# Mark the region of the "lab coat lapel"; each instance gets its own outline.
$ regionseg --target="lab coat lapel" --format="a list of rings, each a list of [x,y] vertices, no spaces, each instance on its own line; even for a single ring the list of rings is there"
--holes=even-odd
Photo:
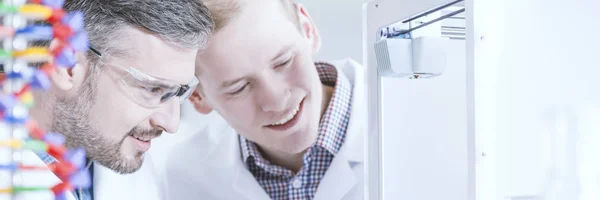
[[[364,88],[365,84],[364,79],[365,75],[364,68],[354,60],[350,59],[344,59],[344,60],[332,62],[332,63],[338,70],[346,76],[352,85],[352,91],[353,91],[351,103],[351,114],[344,143],[337,156],[344,156],[350,162],[363,163],[365,154],[364,145],[366,131],[366,106],[364,106],[366,97]]]
[[[117,176],[115,175],[113,171],[97,163],[93,164],[94,170],[93,179],[94,195],[94,199],[97,200],[120,199],[118,198],[132,199],[122,195],[127,195],[127,193],[124,193],[123,189],[127,189],[128,186],[122,185],[124,180],[119,180]],[[130,191],[128,192],[132,193],[135,191]]]
[[[343,198],[350,190],[356,186],[358,182],[354,172],[350,164],[346,158],[342,156],[338,155],[333,160],[328,170],[323,178],[320,183],[316,194],[314,198],[316,200],[338,200]]]
[[[257,199],[270,199],[270,198],[251,173],[244,167],[238,167],[236,179],[233,182],[233,187],[240,197],[244,197],[244,198],[252,200]]]
[[[348,130],[347,140],[340,151],[335,157],[325,175],[321,181],[317,190],[314,200],[332,200],[347,199],[345,198],[352,190],[363,190],[362,184],[364,184],[363,159],[364,161],[364,144],[362,138],[363,135],[362,126],[349,126],[354,128]],[[355,197],[355,199],[363,199],[363,197]],[[352,193],[355,194],[362,194],[362,192]]]
[[[242,198],[251,200],[260,199],[271,199],[268,195],[260,185],[242,161],[241,152],[239,145],[239,138],[236,133],[231,135],[235,135],[234,139],[228,140],[234,142],[230,145],[235,145],[235,147],[230,149],[234,151],[235,156],[228,156],[228,158],[235,160],[230,160],[230,163],[234,163],[232,170],[236,175],[234,179],[232,180],[231,185],[236,193],[238,197],[235,199],[242,199]]]
[[[214,181],[209,178],[204,179],[208,182],[203,183],[214,190],[212,191],[221,191],[217,195],[223,197],[223,199],[247,199],[251,200],[262,199],[270,199],[270,198],[259,184],[254,177],[246,168],[241,157],[241,151],[239,145],[239,138],[237,134],[231,127],[225,132],[220,132],[222,138],[211,152],[204,163],[208,163],[207,169],[214,173],[211,174],[218,181]],[[232,190],[228,190],[225,188],[232,188]]]
[[[352,105],[351,114],[344,144],[333,160],[327,172],[321,181],[314,199],[319,200],[343,199],[352,190],[363,190],[363,186],[358,184],[364,184],[363,177],[364,148],[365,117],[366,112],[364,106],[364,86],[363,77],[364,73],[361,66],[357,63],[351,60],[345,60],[341,62],[333,63],[338,69],[338,70],[346,75],[353,86]],[[362,197],[357,197],[357,199],[362,199]]]
[[[359,163],[363,163],[365,156],[365,143],[366,131],[367,113],[365,103],[366,103],[365,84],[364,79],[365,75],[364,68],[353,60],[347,59],[344,64],[340,65],[339,69],[347,76],[353,87],[351,114],[344,144],[342,147],[341,152],[348,157],[349,161],[353,161]]]

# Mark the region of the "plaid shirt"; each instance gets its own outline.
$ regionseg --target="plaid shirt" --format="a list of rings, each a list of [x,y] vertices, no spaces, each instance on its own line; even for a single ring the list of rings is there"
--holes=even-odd
[[[243,160],[260,185],[273,200],[303,200],[312,199],[316,192],[320,182],[332,161],[344,142],[345,135],[349,120],[351,103],[352,87],[348,79],[333,66],[326,63],[315,63],[321,82],[326,85],[334,87],[334,92],[326,110],[320,121],[316,142],[307,150],[303,157],[303,165],[299,172],[295,175],[291,170],[279,166],[273,165],[262,156],[257,148],[256,144],[240,136],[240,143],[242,151]]]

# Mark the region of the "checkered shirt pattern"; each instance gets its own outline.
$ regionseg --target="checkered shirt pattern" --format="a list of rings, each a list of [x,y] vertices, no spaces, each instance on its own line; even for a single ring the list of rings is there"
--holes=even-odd
[[[295,175],[291,170],[278,166],[272,164],[262,156],[256,144],[240,136],[240,143],[243,159],[250,172],[252,173],[260,185],[273,200],[308,200],[313,199],[319,184],[333,159],[343,144],[351,112],[352,87],[348,79],[333,66],[327,63],[317,62],[315,64],[322,83],[329,86],[334,87],[333,95],[324,114],[321,119],[319,126],[316,142],[307,150],[303,157],[303,165],[299,172]]]

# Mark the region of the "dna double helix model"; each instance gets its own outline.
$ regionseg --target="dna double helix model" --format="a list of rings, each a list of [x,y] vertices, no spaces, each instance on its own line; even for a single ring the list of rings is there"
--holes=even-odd
[[[0,200],[9,199],[66,199],[68,194],[76,188],[87,188],[91,186],[90,174],[85,168],[86,161],[84,149],[67,149],[64,144],[66,138],[58,133],[46,132],[40,128],[34,119],[29,115],[29,110],[35,105],[33,91],[46,91],[52,86],[50,76],[57,68],[70,68],[76,64],[75,52],[84,52],[88,50],[88,38],[84,28],[84,19],[81,12],[67,12],[62,9],[65,0],[5,0],[0,3],[0,18],[2,19],[0,27],[0,40],[2,44],[0,51]],[[57,160],[47,166],[43,161],[37,162],[30,162],[24,158],[30,155],[38,155],[38,153],[48,154]],[[54,183],[47,183],[38,179],[44,178],[43,172],[61,180]]]

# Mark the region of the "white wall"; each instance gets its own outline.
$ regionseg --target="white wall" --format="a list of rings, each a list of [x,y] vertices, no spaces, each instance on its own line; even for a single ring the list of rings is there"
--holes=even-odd
[[[315,58],[317,60],[323,60],[340,59],[349,57],[362,64],[362,4],[368,0],[298,0],[298,2],[305,6],[317,27],[322,38],[322,48]]]
[[[488,200],[519,196],[543,199],[568,200],[588,200],[600,198],[600,160],[598,156],[600,140],[599,114],[598,109],[600,101],[600,68],[597,60],[600,50],[600,40],[597,36],[600,32],[599,14],[600,2],[593,0],[562,1],[558,0],[494,0],[504,4],[504,9],[499,12],[480,11],[482,15],[497,15],[501,17],[495,21],[484,21],[479,24],[485,28],[475,38],[485,37],[480,42],[485,48],[479,49],[485,59],[475,65],[476,77],[475,87],[480,92],[476,95],[478,135],[496,143],[480,145],[480,149],[492,151],[482,162],[492,162],[494,166],[487,166],[495,169],[477,176],[491,178],[497,187],[485,189],[497,195],[480,199]],[[496,6],[487,9],[500,9]]]

